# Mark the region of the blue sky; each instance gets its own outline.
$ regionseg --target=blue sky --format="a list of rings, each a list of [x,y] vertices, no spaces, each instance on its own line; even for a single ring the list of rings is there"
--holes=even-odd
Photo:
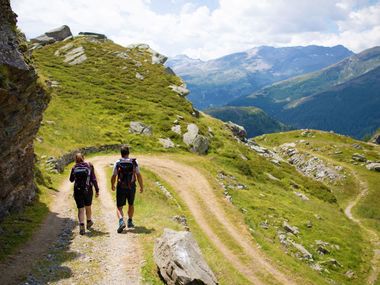
[[[184,54],[194,58],[209,59],[263,45],[280,46],[308,45],[313,44],[328,46],[341,44],[356,52],[375,46],[380,44],[380,0],[209,0],[205,1],[195,0],[106,0],[11,0],[12,7],[19,16],[19,26],[29,38],[37,36],[51,29],[65,24],[69,26],[74,34],[83,31],[92,31],[106,34],[112,40],[123,45],[134,43],[146,43],[158,51],[169,56]]]

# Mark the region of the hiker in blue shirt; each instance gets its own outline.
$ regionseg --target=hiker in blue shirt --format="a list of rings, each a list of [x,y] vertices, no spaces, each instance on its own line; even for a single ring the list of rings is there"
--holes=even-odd
[[[116,192],[117,208],[117,215],[119,219],[119,226],[117,230],[118,233],[121,233],[126,226],[124,221],[123,206],[125,206],[128,200],[128,220],[127,225],[129,229],[134,227],[133,221],[134,207],[134,203],[136,188],[136,178],[140,186],[140,193],[143,193],[143,180],[138,165],[137,160],[133,158],[129,158],[130,151],[128,146],[122,146],[121,149],[121,158],[114,164],[113,174],[111,178],[111,183],[112,191],[115,191],[115,183],[117,178]]]

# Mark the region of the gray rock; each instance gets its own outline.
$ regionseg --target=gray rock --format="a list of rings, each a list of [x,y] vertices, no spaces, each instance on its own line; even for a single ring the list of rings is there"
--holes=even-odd
[[[171,130],[176,133],[180,135],[181,135],[181,126],[179,125],[176,125],[172,126]]]
[[[299,233],[299,229],[297,227],[289,225],[285,220],[283,223],[283,227],[286,231],[291,233],[295,235],[298,235]]]
[[[370,141],[373,143],[378,144],[380,144],[380,133],[375,134],[373,137],[372,137]]]
[[[166,67],[165,70],[166,73],[170,75],[176,76],[175,72],[169,67]]]
[[[71,36],[72,36],[72,34],[69,27],[65,25],[62,26],[57,28],[49,31],[38,37],[31,39],[32,44],[33,43],[38,43],[44,45],[53,43],[57,41],[62,41],[67,38]]]
[[[169,229],[165,229],[163,235],[156,240],[154,248],[154,259],[157,266],[162,277],[167,285],[184,284],[202,284],[213,285],[218,283],[213,273],[206,263],[196,242],[191,233],[187,231],[181,232],[177,232]]]
[[[108,38],[103,34],[91,32],[79,32],[79,35],[86,36],[88,36],[96,38],[101,40],[105,40]]]
[[[246,141],[247,140],[246,135],[247,137],[247,133],[244,127],[236,124],[230,121],[224,124],[230,129],[234,136],[238,138],[242,141]]]
[[[141,43],[136,43],[138,44],[131,44],[127,46],[127,48],[132,49],[136,48],[140,50],[145,50],[150,49],[149,45]]]
[[[296,195],[302,199],[304,201],[308,201],[309,199],[307,196],[300,192],[294,192],[295,194]]]
[[[199,154],[205,154],[208,152],[209,146],[209,142],[207,137],[201,135],[197,135],[192,144],[192,146],[191,150]]]
[[[355,277],[356,279],[356,275],[354,271],[350,270],[349,270],[345,272],[345,276],[350,280],[354,279]]]
[[[135,77],[140,80],[144,80],[144,76],[137,72]]]
[[[134,121],[133,120],[130,124],[130,130],[129,128],[130,133],[141,134],[149,136],[152,135],[152,127],[144,124],[140,122]]]
[[[325,261],[321,261],[320,264],[321,265],[331,266],[336,268],[338,267],[342,267],[342,265],[335,259],[331,258]]]
[[[66,48],[61,51],[65,52],[65,57],[64,62],[69,64],[70,65],[74,65],[79,64],[83,62],[87,59],[87,56],[85,55],[85,51],[83,47],[84,46],[80,46],[73,48],[72,49],[73,45],[68,44],[61,48]]]
[[[183,97],[187,96],[190,92],[190,90],[189,90],[185,87],[184,86],[170,85],[169,88],[176,93],[182,97]]]
[[[159,141],[165,149],[166,148],[174,148],[175,146],[175,144],[169,139],[171,138],[165,138],[167,139],[161,138],[160,137]]]
[[[356,161],[362,162],[366,162],[367,160],[364,156],[358,153],[354,153],[352,156],[352,159]]]
[[[370,163],[366,165],[366,167],[368,170],[380,172],[380,163]]]
[[[189,146],[192,145],[195,139],[199,132],[199,129],[197,125],[193,124],[189,124],[187,127],[187,131],[183,136],[183,142],[187,145]]]
[[[152,64],[161,64],[161,65],[165,63],[167,60],[169,58],[157,52],[152,50],[152,59],[151,57]]]
[[[292,245],[301,253],[303,258],[307,259],[312,260],[313,258],[312,254],[302,245],[294,242],[291,242]]]

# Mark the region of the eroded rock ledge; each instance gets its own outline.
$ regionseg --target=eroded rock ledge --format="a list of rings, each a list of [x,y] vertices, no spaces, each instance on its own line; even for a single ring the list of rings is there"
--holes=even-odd
[[[26,63],[20,47],[19,38],[23,38],[21,34],[17,35],[16,22],[16,15],[11,9],[9,0],[0,0],[0,186],[0,221],[9,211],[21,209],[26,203],[32,200],[35,195],[36,188],[33,181],[34,176],[33,172],[34,162],[33,140],[39,128],[42,117],[42,113],[47,106],[48,101],[48,97],[37,83],[37,75],[33,67]]]

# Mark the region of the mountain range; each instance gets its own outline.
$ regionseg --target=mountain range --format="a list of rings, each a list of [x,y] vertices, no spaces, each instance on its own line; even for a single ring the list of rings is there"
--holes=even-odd
[[[380,94],[379,90],[380,78],[380,47],[375,47],[347,58],[338,63],[318,71],[277,83],[255,92],[248,96],[243,96],[229,103],[232,106],[255,106],[261,108],[269,115],[287,124],[300,128],[312,128],[324,130],[332,130],[344,134],[360,138],[373,132],[380,126]]]
[[[242,52],[235,53],[216,59],[205,61],[190,58],[184,55],[180,55],[169,59],[166,64],[185,80],[191,92],[188,98],[192,101],[195,106],[200,109],[205,109],[210,107],[221,106],[241,96],[249,95],[267,85],[299,75],[319,70],[332,64],[336,63],[353,54],[350,50],[340,45],[332,47],[325,47],[312,45],[303,47],[302,46],[277,48],[268,46],[263,46],[255,48]]]

